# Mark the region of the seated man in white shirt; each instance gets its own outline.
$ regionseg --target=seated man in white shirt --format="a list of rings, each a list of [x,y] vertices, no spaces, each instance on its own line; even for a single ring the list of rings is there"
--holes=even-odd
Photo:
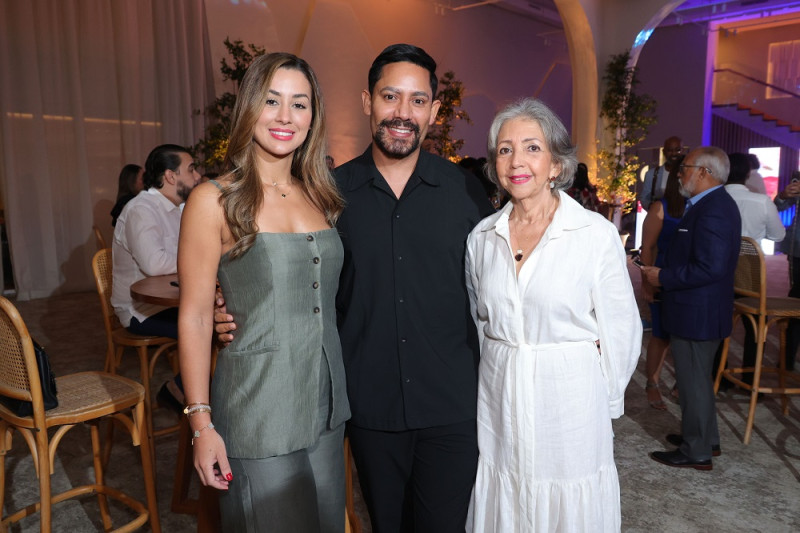
[[[133,301],[130,294],[130,285],[146,277],[177,273],[177,253],[181,216],[181,207],[201,178],[187,149],[178,145],[165,144],[152,149],[145,164],[144,190],[126,204],[117,221],[112,245],[113,267],[113,280],[111,302],[122,325],[132,333],[177,338],[177,309]],[[168,386],[172,395],[180,401],[182,394],[179,381]]]

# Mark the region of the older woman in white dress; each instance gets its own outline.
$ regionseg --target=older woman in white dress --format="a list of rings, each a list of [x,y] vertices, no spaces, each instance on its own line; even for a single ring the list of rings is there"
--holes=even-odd
[[[524,99],[508,106],[495,117],[489,133],[487,168],[492,179],[510,195],[511,201],[497,213],[481,221],[468,237],[466,276],[472,311],[481,339],[478,410],[479,467],[466,529],[478,532],[600,532],[619,531],[621,526],[618,478],[614,461],[611,419],[623,415],[623,395],[641,352],[641,323],[617,229],[600,215],[586,210],[562,191],[568,187],[576,168],[575,150],[563,125],[547,106],[535,99]]]

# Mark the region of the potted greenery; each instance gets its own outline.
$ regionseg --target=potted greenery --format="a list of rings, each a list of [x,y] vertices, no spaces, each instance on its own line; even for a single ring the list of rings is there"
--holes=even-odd
[[[598,169],[597,180],[598,195],[601,200],[609,205],[609,217],[619,228],[622,214],[630,211],[636,199],[637,172],[641,165],[637,156],[628,151],[645,139],[650,128],[656,121],[656,102],[650,95],[636,93],[635,89],[638,84],[636,67],[630,64],[630,54],[627,50],[623,53],[612,56],[607,65],[603,79],[606,84],[606,90],[601,102],[600,115],[605,121],[610,140],[606,148],[598,150],[596,158]]]
[[[439,80],[439,88],[436,97],[441,103],[435,124],[429,130],[426,140],[434,151],[441,156],[454,162],[458,162],[462,157],[457,153],[463,146],[465,141],[461,139],[453,139],[451,135],[454,127],[453,121],[458,120],[464,121],[468,124],[473,123],[465,109],[460,109],[464,92],[463,82],[456,79],[453,71],[446,71]]]
[[[191,148],[200,161],[206,172],[219,172],[227,149],[231,115],[235,102],[238,89],[248,67],[256,57],[265,53],[265,49],[252,44],[246,46],[239,40],[231,42],[227,37],[224,44],[233,61],[230,65],[226,58],[222,58],[220,70],[224,81],[233,80],[233,92],[226,92],[221,95],[203,111],[199,110],[194,113],[200,114],[204,113],[209,120],[206,129],[206,135]]]

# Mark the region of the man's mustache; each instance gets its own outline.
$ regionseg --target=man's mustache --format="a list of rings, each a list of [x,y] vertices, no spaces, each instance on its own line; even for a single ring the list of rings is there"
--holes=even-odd
[[[387,119],[380,122],[380,127],[393,128],[398,128],[409,129],[413,131],[417,134],[419,134],[420,129],[415,123],[409,120],[395,119]]]

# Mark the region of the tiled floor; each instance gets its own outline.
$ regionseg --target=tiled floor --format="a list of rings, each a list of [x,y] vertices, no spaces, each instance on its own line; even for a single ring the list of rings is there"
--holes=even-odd
[[[753,436],[749,447],[741,443],[745,420],[747,396],[736,392],[719,394],[718,407],[723,455],[715,460],[713,472],[671,469],[651,461],[647,455],[651,450],[668,449],[663,435],[679,430],[680,412],[678,405],[668,401],[668,411],[649,409],[644,394],[643,358],[626,392],[626,415],[614,422],[617,466],[619,472],[624,532],[680,532],[735,531],[792,532],[800,529],[800,398],[793,399],[788,417],[781,414],[778,401],[769,397],[759,402]],[[101,368],[105,345],[99,303],[94,292],[17,303],[34,337],[47,347],[56,374]],[[162,530],[171,533],[195,531],[195,517],[171,513],[169,508],[177,443],[176,436],[168,436],[157,439],[158,493]],[[78,426],[67,435],[58,452],[54,487],[66,487],[90,476],[88,429]],[[7,506],[17,508],[33,501],[39,496],[30,458],[20,437],[7,459]],[[54,531],[84,532],[101,530],[95,499],[57,505],[54,512]],[[143,491],[136,454],[130,445],[118,439],[108,474],[109,482],[122,485],[140,497]],[[785,258],[768,258],[770,294],[784,296],[788,288]],[[32,516],[11,532],[38,532],[38,519]],[[674,383],[671,363],[666,363],[662,378],[664,392]],[[130,378],[138,375],[132,356],[127,356],[124,371]],[[154,382],[158,384],[170,374],[165,363]],[[777,343],[774,336],[768,340],[770,357],[775,356]],[[171,422],[173,414],[159,413],[161,423]],[[632,271],[633,285],[639,285],[638,272]],[[734,342],[734,358],[740,351],[739,343]],[[125,512],[116,508],[117,517]],[[371,531],[367,522],[362,530]]]

